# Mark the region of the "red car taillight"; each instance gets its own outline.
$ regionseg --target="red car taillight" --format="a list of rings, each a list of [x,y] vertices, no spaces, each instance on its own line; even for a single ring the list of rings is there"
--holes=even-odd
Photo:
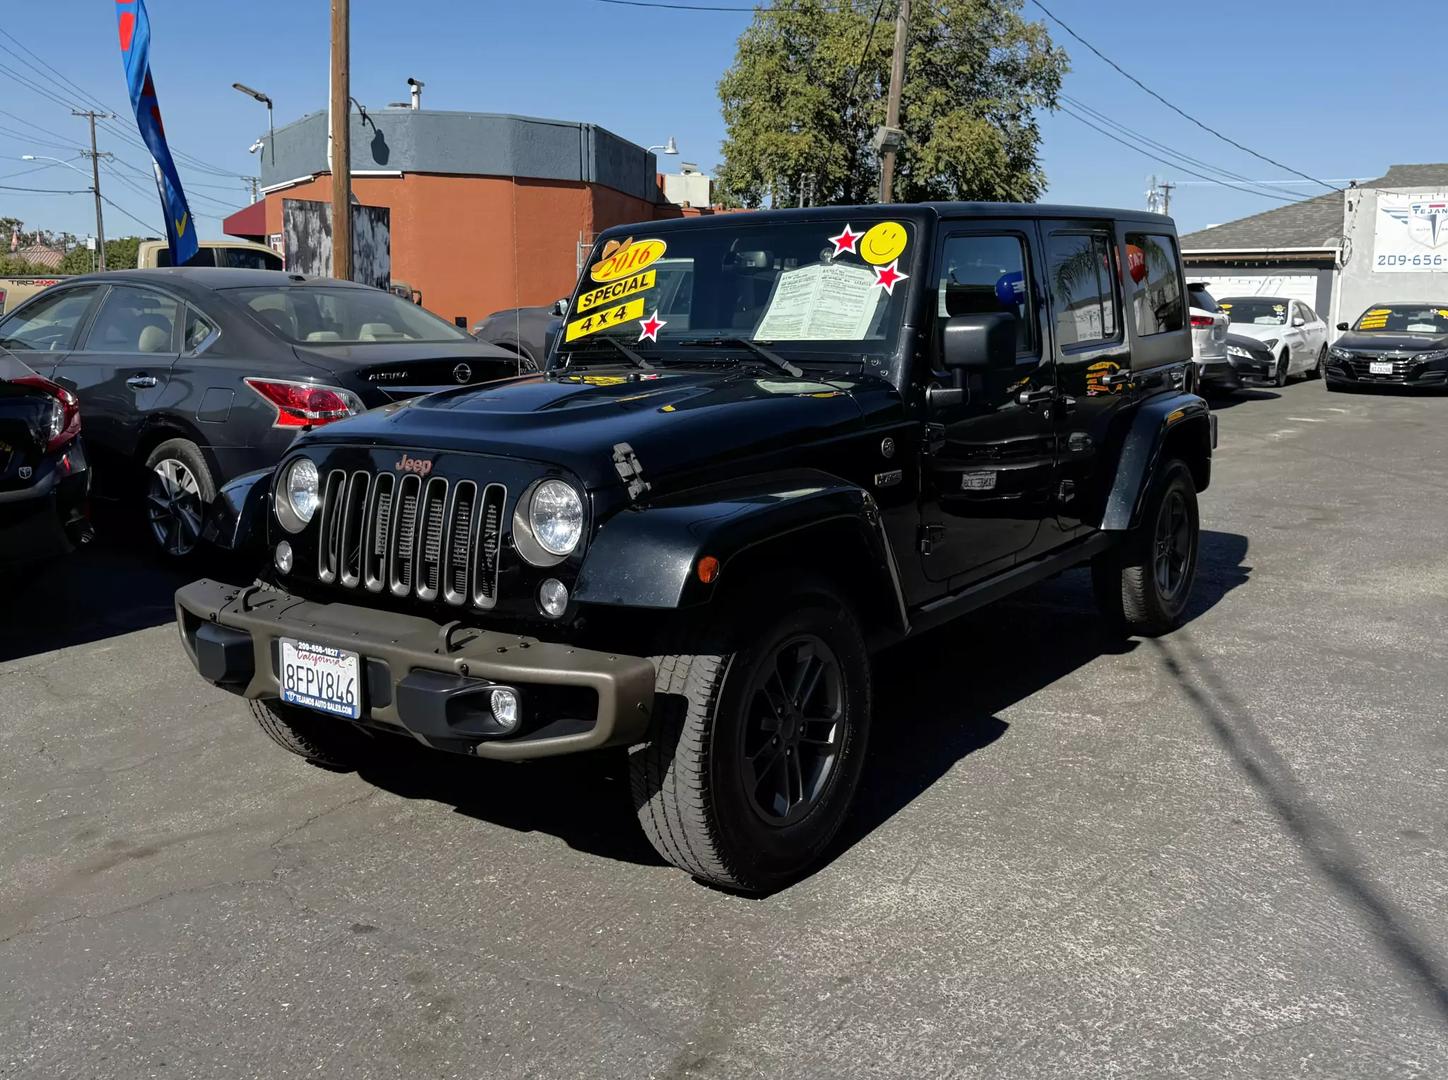
[[[363,412],[364,408],[359,398],[351,392],[341,388],[296,381],[249,377],[244,382],[277,409],[276,427],[304,427],[319,426]]]
[[[1216,321],[1214,317],[1210,316],[1191,315],[1191,324],[1192,328],[1210,329],[1216,325]]]
[[[71,391],[37,374],[16,377],[11,381],[16,384],[29,386],[39,389],[55,398],[58,405],[51,420],[45,452],[50,453],[68,444],[80,433],[81,423],[78,399]]]

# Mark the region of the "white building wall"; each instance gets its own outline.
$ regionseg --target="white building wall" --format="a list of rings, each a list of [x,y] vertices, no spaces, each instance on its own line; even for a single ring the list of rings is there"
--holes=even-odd
[[[1430,301],[1448,306],[1448,205],[1441,219],[1433,222],[1432,205],[1441,201],[1448,204],[1448,193],[1441,189],[1395,188],[1391,189],[1351,189],[1345,194],[1343,260],[1337,279],[1330,325],[1353,321],[1372,303],[1403,301]],[[1404,267],[1405,255],[1409,265],[1415,257],[1423,264],[1423,269]],[[1417,203],[1417,211],[1406,210]]]

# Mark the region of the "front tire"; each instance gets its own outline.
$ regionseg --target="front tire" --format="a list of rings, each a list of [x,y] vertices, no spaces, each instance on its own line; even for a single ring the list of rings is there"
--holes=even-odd
[[[1325,344],[1320,350],[1314,365],[1307,373],[1307,379],[1319,379],[1323,378],[1324,368],[1327,350]]]
[[[859,626],[851,609],[828,587],[820,586],[789,595],[760,629],[748,605],[730,619],[718,651],[658,657],[655,714],[649,740],[629,753],[635,807],[646,836],[664,859],[699,879],[742,891],[765,892],[789,883],[815,863],[839,830],[854,796],[864,759],[871,709],[870,663]]]
[[[261,729],[273,742],[292,753],[316,764],[330,768],[349,769],[357,765],[366,745],[366,736],[343,720],[334,720],[273,699],[258,700],[247,699],[248,707]]]
[[[1274,375],[1274,387],[1283,388],[1289,380],[1291,350],[1284,349],[1279,358]]]
[[[1165,634],[1182,624],[1194,581],[1198,556],[1200,528],[1196,489],[1188,466],[1177,458],[1158,469],[1140,522],[1119,547],[1096,558],[1092,565],[1093,586],[1101,613],[1114,628],[1128,634],[1149,637]]]
[[[146,459],[146,493],[143,505],[147,532],[157,551],[172,561],[189,559],[201,545],[206,512],[216,498],[217,490],[208,466],[198,447],[186,439],[170,439],[158,445]]]

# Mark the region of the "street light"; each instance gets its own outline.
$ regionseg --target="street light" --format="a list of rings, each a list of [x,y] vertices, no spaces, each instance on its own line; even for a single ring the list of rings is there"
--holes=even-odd
[[[45,155],[26,154],[21,156],[22,161],[47,161],[67,167],[92,181],[86,189],[96,197],[96,207],[98,250],[98,269],[104,270],[104,234],[101,202],[98,185],[98,170],[91,176],[87,176],[86,172],[68,161]]]
[[[657,151],[661,152],[665,155],[676,155],[679,153],[674,136],[670,136],[667,140],[666,144],[650,146],[646,148],[646,152],[652,152]]]
[[[269,140],[272,145],[273,166],[275,165],[274,152],[273,102],[269,96],[242,83],[234,82],[232,85],[234,89],[247,95],[266,106],[268,114]]]

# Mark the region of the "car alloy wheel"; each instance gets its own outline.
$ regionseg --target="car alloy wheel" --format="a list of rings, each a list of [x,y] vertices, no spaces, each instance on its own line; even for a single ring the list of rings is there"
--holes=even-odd
[[[203,515],[199,484],[191,469],[183,462],[174,458],[164,458],[154,464],[150,477],[146,503],[147,519],[156,542],[170,556],[181,557],[190,554],[196,547],[201,537]]]
[[[1170,490],[1163,501],[1158,514],[1155,531],[1153,555],[1153,571],[1159,595],[1166,601],[1174,601],[1186,581],[1191,562],[1193,539],[1190,519],[1185,498],[1179,490]]]
[[[844,681],[838,659],[822,638],[805,633],[782,642],[760,668],[748,697],[747,714],[741,730],[742,774],[752,808],[767,824],[777,827],[792,825],[810,813],[828,789],[839,757],[845,720]]]

